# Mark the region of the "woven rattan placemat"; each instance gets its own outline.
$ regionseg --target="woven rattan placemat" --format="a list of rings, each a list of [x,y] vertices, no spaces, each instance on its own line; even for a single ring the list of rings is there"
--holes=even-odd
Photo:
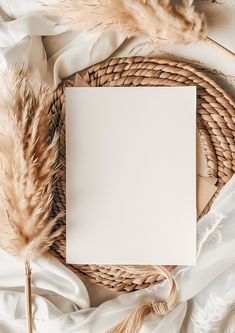
[[[217,178],[217,185],[219,189],[228,181],[235,171],[235,104],[231,97],[217,84],[210,78],[197,69],[186,64],[170,60],[140,57],[132,57],[128,58],[118,58],[105,61],[90,68],[81,76],[85,81],[84,85],[94,86],[174,86],[197,85],[197,125],[207,162],[208,174],[213,177]],[[157,273],[156,269],[152,266],[80,265],[67,265],[70,269],[92,281],[103,285],[116,291],[124,291],[128,292],[147,287],[162,280],[162,276]],[[54,213],[65,209],[65,88],[76,85],[76,77],[72,80],[65,80],[58,88],[54,95],[54,99],[50,109],[51,115],[51,131],[60,131],[60,152],[59,157],[61,164],[62,176],[56,183],[54,206]],[[65,249],[66,235],[64,234],[52,245],[52,253],[65,263]],[[65,225],[65,219],[58,222]],[[170,270],[174,266],[165,266]]]

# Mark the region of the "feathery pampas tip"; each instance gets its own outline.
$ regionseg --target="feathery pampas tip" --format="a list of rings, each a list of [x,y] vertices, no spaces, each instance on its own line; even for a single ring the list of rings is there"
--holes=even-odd
[[[53,227],[59,217],[51,219],[51,213],[53,194],[53,180],[57,172],[56,160],[57,156],[57,135],[49,143],[48,134],[49,123],[48,106],[48,94],[47,90],[42,88],[37,92],[29,82],[27,76],[22,72],[13,69],[3,78],[4,82],[2,85],[4,91],[4,95],[0,102],[0,247],[4,249],[12,255],[19,256],[25,259],[40,255],[48,249],[54,240],[61,232],[61,230],[52,232]]]
[[[146,46],[152,50],[160,45],[177,44],[187,44],[199,41],[204,41],[211,46],[216,48],[235,60],[235,54],[231,51],[208,36],[206,19],[204,14],[197,11],[192,4],[191,0],[109,0],[60,0],[54,5],[43,5],[44,9],[51,14],[55,14],[62,18],[63,22],[71,30],[88,30],[101,32],[114,31],[124,34],[128,38],[145,35],[150,36],[150,40],[137,46],[137,47]]]
[[[57,4],[44,7],[52,12],[60,15],[65,19],[65,23],[72,30],[81,30],[85,29],[103,32],[108,31],[115,31],[123,33],[130,37],[146,34],[154,38],[155,43],[175,43],[186,44],[198,40],[202,40],[206,38],[206,21],[204,15],[198,12],[186,1],[181,1],[175,2],[167,0],[90,0],[60,0]]]
[[[27,74],[15,68],[11,70],[5,75],[1,74],[2,88],[2,95],[0,101],[0,247],[15,256],[19,256],[24,260],[25,274],[25,288],[27,331],[29,333],[33,332],[31,285],[31,271],[30,262],[33,257],[41,255],[47,251],[53,242],[62,232],[62,227],[53,232],[54,226],[63,213],[54,218],[51,217],[53,193],[53,181],[57,175],[57,135],[49,140],[48,130],[50,125],[48,110],[49,103],[48,92],[45,88],[38,89],[30,84]]]

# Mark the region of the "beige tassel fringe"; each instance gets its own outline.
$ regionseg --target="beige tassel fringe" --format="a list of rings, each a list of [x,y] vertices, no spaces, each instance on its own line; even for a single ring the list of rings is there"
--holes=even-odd
[[[139,307],[131,313],[128,317],[118,324],[105,333],[137,333],[141,327],[146,317],[150,314],[161,315],[165,315],[171,311],[174,307],[176,303],[177,297],[177,290],[175,282],[170,272],[162,266],[158,266],[157,268],[160,273],[165,276],[168,281],[170,290],[170,294],[165,302],[151,302],[150,304],[146,304]]]

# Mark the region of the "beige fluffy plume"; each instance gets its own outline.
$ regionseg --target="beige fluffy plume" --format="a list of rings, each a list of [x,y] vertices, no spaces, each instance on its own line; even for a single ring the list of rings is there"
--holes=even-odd
[[[88,29],[96,31],[115,31],[123,33],[130,37],[146,34],[152,37],[155,43],[174,43],[185,44],[193,42],[197,40],[204,40],[207,34],[206,21],[204,15],[196,11],[189,1],[152,0],[61,0],[55,5],[46,7],[51,13],[59,15],[63,18],[71,30],[79,30]]]
[[[48,93],[44,88],[39,91],[30,84],[26,74],[12,70],[4,79],[5,93],[0,102],[0,247],[4,249],[13,255],[28,259],[41,254],[49,248],[53,241],[61,232],[61,230],[52,232],[53,227],[59,217],[51,218],[51,212],[53,196],[53,181],[57,172],[56,160],[57,156],[57,139],[56,135],[49,143],[48,132],[49,126],[48,103]]]
[[[4,90],[4,94],[0,101],[0,247],[4,249],[13,255],[28,259],[41,254],[49,248],[53,241],[61,232],[61,230],[52,232],[53,227],[59,217],[51,219],[51,211],[53,196],[53,180],[57,172],[56,160],[57,156],[57,139],[56,135],[49,143],[48,128],[49,130],[48,99],[48,94],[45,89],[41,89],[36,93],[37,89],[30,84],[26,74],[12,69],[3,79],[1,86]]]
[[[49,138],[49,117],[48,113],[49,99],[47,90],[42,88],[39,89],[31,85],[27,73],[12,68],[6,75],[0,75],[1,88],[0,111],[0,247],[15,256],[20,256],[24,260],[25,274],[25,298],[27,329],[28,333],[33,333],[30,260],[34,257],[45,253],[53,242],[62,232],[62,228],[54,230],[56,222],[62,214],[55,218],[51,217],[53,194],[53,181],[56,177],[58,167],[56,163],[57,155],[57,137]]]

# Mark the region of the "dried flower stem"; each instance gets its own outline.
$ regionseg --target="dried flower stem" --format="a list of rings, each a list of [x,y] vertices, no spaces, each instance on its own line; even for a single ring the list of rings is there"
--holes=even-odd
[[[55,217],[51,216],[53,200],[53,182],[58,174],[58,165],[57,161],[58,151],[58,135],[49,138],[50,117],[48,113],[50,98],[50,92],[45,87],[36,87],[30,80],[28,74],[16,68],[12,68],[7,73],[0,75],[0,79],[3,80],[0,102],[0,219],[0,247],[12,255],[20,257],[24,260],[25,278],[25,289],[27,332],[32,333],[33,329],[31,287],[31,270],[30,263],[32,259],[45,253],[53,243],[55,239],[63,232],[63,228],[55,228],[56,222],[62,216],[63,212]]]
[[[33,328],[32,309],[32,304],[31,285],[31,271],[30,262],[29,260],[25,260],[24,266],[25,270],[25,307],[26,311],[27,329],[27,333],[31,333],[33,332]]]
[[[235,54],[233,52],[222,45],[220,44],[216,41],[209,37],[207,37],[206,40],[207,43],[212,46],[223,52],[225,54],[230,57],[234,60],[235,60]]]

